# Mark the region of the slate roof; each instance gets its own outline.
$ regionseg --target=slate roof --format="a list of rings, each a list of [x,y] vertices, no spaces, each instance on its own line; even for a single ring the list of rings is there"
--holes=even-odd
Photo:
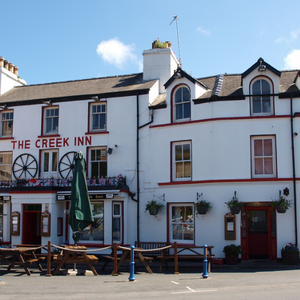
[[[0,96],[0,102],[8,105],[32,102],[36,102],[46,100],[51,100],[62,101],[68,99],[82,99],[97,95],[101,98],[104,98],[118,96],[135,95],[138,90],[140,94],[147,93],[157,80],[147,81],[143,81],[143,73],[138,74],[110,77],[81,80],[61,82],[34,85],[30,85],[15,87],[6,93]]]

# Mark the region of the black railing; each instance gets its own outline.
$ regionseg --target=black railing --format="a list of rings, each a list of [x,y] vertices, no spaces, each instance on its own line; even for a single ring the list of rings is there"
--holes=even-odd
[[[0,189],[5,189],[24,188],[22,187],[29,188],[45,187],[58,188],[67,188],[72,186],[72,178],[68,179],[54,178],[34,178],[30,179],[20,179],[8,181],[0,181]],[[110,188],[112,189],[117,188],[120,186],[126,186],[126,178],[121,175],[116,176],[118,177],[96,178],[87,178],[86,181],[88,187]]]

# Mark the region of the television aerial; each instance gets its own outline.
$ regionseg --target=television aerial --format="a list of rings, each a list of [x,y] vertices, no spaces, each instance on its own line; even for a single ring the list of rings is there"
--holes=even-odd
[[[181,61],[180,46],[179,35],[178,20],[178,16],[177,15],[173,15],[173,19],[171,23],[168,25],[171,25],[174,21],[175,20],[176,20],[177,34],[178,45],[179,57],[179,65],[181,68],[182,64]]]

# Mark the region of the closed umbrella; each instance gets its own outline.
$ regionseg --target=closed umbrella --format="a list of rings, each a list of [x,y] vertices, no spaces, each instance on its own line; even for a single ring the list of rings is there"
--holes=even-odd
[[[71,204],[68,223],[71,227],[73,231],[73,238],[76,246],[78,240],[80,239],[80,232],[78,231],[85,229],[86,227],[94,222],[88,191],[87,186],[85,172],[85,163],[82,152],[75,153],[75,161],[73,177],[72,183],[71,198]]]

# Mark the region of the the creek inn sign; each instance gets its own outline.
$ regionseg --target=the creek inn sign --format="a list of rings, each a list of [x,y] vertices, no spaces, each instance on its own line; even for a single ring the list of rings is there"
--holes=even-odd
[[[131,244],[138,240],[197,245],[213,245],[215,257],[223,257],[223,246],[234,243],[242,246],[242,259],[263,258],[274,260],[280,257],[280,249],[287,242],[299,242],[299,208],[300,140],[298,135],[300,128],[300,85],[299,70],[281,72],[260,58],[241,74],[225,74],[196,79],[182,69],[168,42],[166,48],[153,48],[143,52],[144,63],[143,73],[128,75],[44,84],[28,85],[18,75],[18,68],[0,57],[0,240],[2,245],[27,244],[46,244],[49,239],[53,244],[72,243],[72,232],[67,223],[73,167],[74,154],[80,151],[84,154],[87,180],[95,222],[87,228],[82,229],[80,242],[90,247],[97,247],[114,243]],[[291,200],[292,206],[284,213],[277,213],[271,202],[281,196]],[[230,214],[226,204],[234,195],[244,204],[240,214]],[[145,210],[145,206],[151,199],[164,206],[155,217]],[[198,214],[195,203],[202,200],[209,201],[212,207],[206,214]]]

